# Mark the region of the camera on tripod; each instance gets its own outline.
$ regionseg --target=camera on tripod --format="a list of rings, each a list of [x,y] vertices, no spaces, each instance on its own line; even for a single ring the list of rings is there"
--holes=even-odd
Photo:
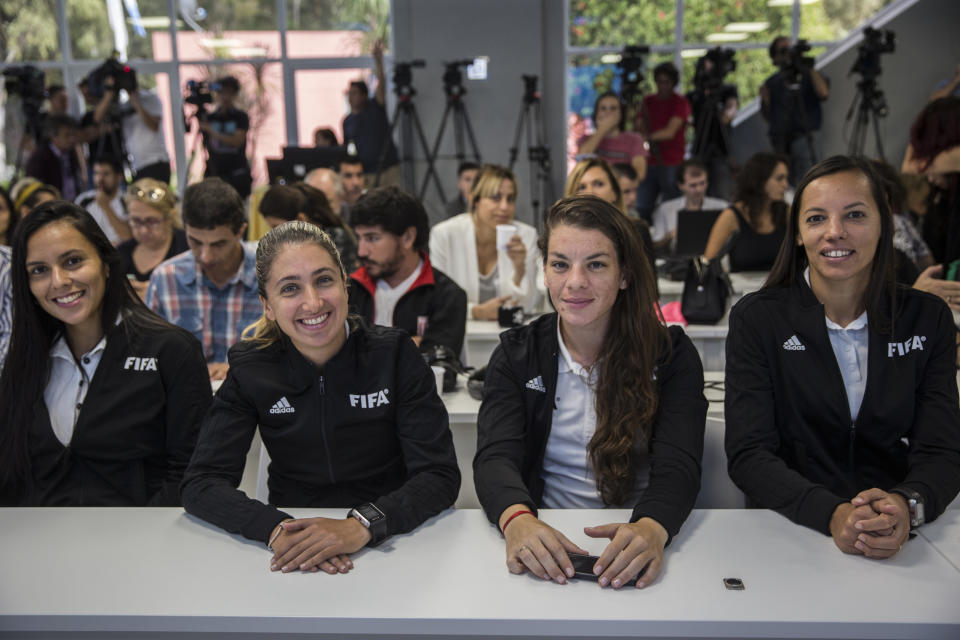
[[[710,50],[697,61],[695,70],[694,83],[696,91],[703,92],[714,91],[722,87],[725,76],[736,69],[735,50],[727,48],[716,47]]]
[[[637,94],[641,93],[640,84],[644,79],[643,69],[646,57],[650,51],[650,47],[643,45],[628,45],[622,50],[620,61],[616,64],[621,73],[621,94],[626,103],[630,103]]]
[[[135,91],[138,87],[135,69],[120,62],[115,58],[108,58],[105,62],[95,69],[87,76],[89,93],[94,97],[98,99],[103,97],[104,93],[109,89],[114,91],[125,90],[129,93]],[[112,79],[112,86],[108,86],[106,82],[108,78]]]
[[[863,32],[863,42],[858,49],[858,56],[850,72],[861,74],[865,78],[878,76],[881,72],[880,63],[880,54],[895,52],[896,46],[895,32],[889,30],[882,30],[866,27]]]
[[[394,87],[394,94],[401,98],[409,97],[416,95],[416,91],[412,86],[412,68],[423,68],[427,65],[423,59],[417,59],[409,62],[395,62],[392,80]]]
[[[466,92],[462,85],[462,74],[460,69],[472,65],[474,61],[469,58],[464,60],[458,60],[450,62],[444,62],[445,67],[445,71],[443,76],[444,90],[447,96],[459,96],[465,94]]]
[[[4,77],[4,87],[7,95],[15,95],[20,97],[23,112],[28,120],[39,115],[45,96],[45,73],[32,65],[6,67],[2,72]]]

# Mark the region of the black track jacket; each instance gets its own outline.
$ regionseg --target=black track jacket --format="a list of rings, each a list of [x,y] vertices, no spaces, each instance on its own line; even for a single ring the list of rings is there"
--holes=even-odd
[[[467,308],[467,294],[452,280],[442,272],[433,268],[426,253],[422,252],[423,265],[420,275],[405,294],[397,301],[393,316],[393,326],[404,330],[412,336],[422,335],[422,347],[440,345],[448,347],[459,356],[464,342]],[[375,302],[376,282],[368,274],[364,266],[350,275],[349,301],[352,311],[372,324],[375,316],[374,306]]]
[[[43,398],[39,399],[28,437],[31,474],[26,496],[0,496],[0,504],[30,506],[179,506],[179,485],[194,448],[203,416],[211,402],[212,395],[208,373],[200,344],[192,335],[176,327],[146,332],[130,342],[120,323],[108,332],[106,346],[93,377],[68,446],[64,446],[54,434]]]
[[[557,338],[557,313],[542,316],[528,325],[505,332],[489,363],[485,380],[484,395],[478,418],[478,448],[473,464],[477,494],[489,520],[496,524],[504,509],[513,504],[524,503],[535,512],[542,500],[544,485],[541,476],[543,458],[551,427],[558,373],[559,345]],[[650,516],[662,525],[672,538],[679,530],[694,505],[699,489],[707,402],[704,397],[702,365],[693,344],[679,327],[671,327],[672,358],[658,366],[656,374],[659,385],[659,406],[649,444],[650,482],[634,509],[630,521]]]
[[[895,316],[893,336],[869,329],[867,385],[857,420],[852,421],[844,384],[828,335],[823,308],[802,277],[793,286],[765,289],[745,297],[731,310],[726,348],[725,435],[730,477],[757,506],[776,510],[793,521],[829,535],[829,521],[836,507],[867,488],[910,488],[924,496],[926,520],[935,519],[960,489],[960,418],[955,362],[955,330],[949,308],[937,297],[912,289],[899,289],[899,311]]]
[[[436,391],[435,378],[409,337],[400,330],[351,322],[350,335],[338,353],[319,371],[285,338],[263,349],[248,340],[230,348],[228,375],[204,421],[197,448],[180,488],[185,509],[190,513],[247,538],[266,542],[275,525],[289,516],[272,505],[295,507],[353,507],[373,501],[386,516],[389,535],[407,532],[454,503],[458,492],[460,479],[446,410]],[[258,428],[271,458],[268,483],[271,505],[251,499],[237,489],[254,432]]]

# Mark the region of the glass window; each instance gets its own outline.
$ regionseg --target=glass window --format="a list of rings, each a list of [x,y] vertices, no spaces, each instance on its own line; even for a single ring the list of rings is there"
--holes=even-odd
[[[890,4],[894,0],[861,0],[857,2],[829,2],[801,3],[800,37],[813,41],[822,41],[837,40],[845,38],[851,30],[870,20],[877,11]]]
[[[342,145],[342,121],[349,111],[346,95],[346,91],[350,82],[361,78],[367,80],[368,69],[327,69],[323,70],[299,70],[295,72],[297,114],[300,146],[314,146],[314,133],[317,129],[328,128],[334,132],[338,140]]]
[[[675,0],[646,0],[642,2],[630,2],[623,0],[570,0],[569,18],[570,22],[570,45],[576,47],[614,46],[649,44],[674,43]]]
[[[276,4],[274,0],[201,0],[192,12],[181,11],[178,18],[187,24],[178,30],[178,52],[181,60],[208,60],[238,58],[279,58],[281,53],[276,14]]]
[[[167,62],[172,57],[168,34],[169,22],[166,0],[140,0],[134,5],[138,11],[132,14],[127,9],[127,5],[118,3],[119,12],[115,15],[109,11],[102,0],[67,0],[66,5],[72,57],[76,60],[96,60],[111,57],[116,50],[122,59],[147,59]],[[160,41],[155,48],[154,39],[158,37]]]
[[[4,5],[3,19],[0,23],[0,58],[6,63],[14,64],[25,61],[32,62],[61,60],[61,54],[58,39],[58,29],[55,12],[55,2],[34,2],[29,10],[10,10]]]
[[[792,10],[790,6],[769,5],[767,0],[738,0],[734,2],[718,2],[714,0],[685,0],[683,17],[684,21],[683,30],[685,43],[705,43],[711,46],[721,46],[735,42],[769,42],[778,34],[790,35]]]
[[[349,57],[367,55],[378,38],[389,43],[389,0],[368,0],[361,2],[346,0],[315,0],[309,3],[296,0],[286,0],[288,56],[292,58]]]

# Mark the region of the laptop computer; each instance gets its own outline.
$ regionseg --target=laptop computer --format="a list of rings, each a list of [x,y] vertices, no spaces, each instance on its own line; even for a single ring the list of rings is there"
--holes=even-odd
[[[680,256],[698,256],[704,253],[711,230],[722,209],[697,210],[680,209],[677,216],[676,242],[675,255]]]

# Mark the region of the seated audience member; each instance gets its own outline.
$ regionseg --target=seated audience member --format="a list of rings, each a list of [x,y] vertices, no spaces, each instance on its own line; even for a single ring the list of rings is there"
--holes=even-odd
[[[924,223],[929,204],[928,201],[932,191],[930,183],[927,177],[919,174],[911,173],[901,173],[900,178],[906,193],[905,206],[906,214],[916,228],[922,233],[924,229]]]
[[[534,310],[538,302],[538,254],[536,246],[536,228],[514,219],[517,185],[514,175],[506,168],[496,165],[485,165],[476,179],[470,198],[470,211],[436,224],[430,232],[429,248],[432,265],[446,274],[466,292],[469,307],[468,318],[483,320],[497,320],[499,307],[512,300],[527,310]],[[516,233],[503,248],[497,246],[497,225],[514,225]]]
[[[27,160],[25,174],[54,187],[63,195],[64,199],[73,200],[82,190],[84,184],[80,167],[80,163],[76,148],[77,125],[71,117],[66,115],[51,115],[45,118],[44,129],[46,136],[44,143],[38,145]]]
[[[911,287],[923,271],[934,264],[928,247],[906,213],[906,191],[900,178],[900,174],[886,162],[872,159],[871,163],[874,170],[882,180],[894,224],[893,242],[895,251],[895,271],[897,282]]]
[[[537,519],[538,508],[631,508],[630,521],[584,528],[589,537],[611,539],[594,567],[602,586],[618,587],[638,576],[637,588],[654,582],[663,564],[664,547],[679,531],[698,495],[706,410],[702,366],[694,346],[679,327],[665,328],[655,312],[654,276],[627,218],[612,206],[594,197],[576,197],[561,200],[548,212],[538,244],[544,257],[546,286],[557,312],[540,317],[529,325],[505,332],[489,363],[478,421],[478,447],[473,466],[477,494],[488,519],[505,533],[507,566],[513,574],[529,570],[539,577],[563,583],[574,574],[566,552],[585,553],[560,532]]]
[[[480,170],[480,165],[473,162],[461,162],[458,168],[457,196],[446,204],[445,209],[447,218],[455,216],[468,211],[470,195],[474,182]]]
[[[912,529],[936,518],[960,489],[960,422],[955,363],[955,327],[948,307],[934,296],[895,285],[892,242],[894,226],[881,181],[867,161],[838,155],[814,166],[799,184],[788,221],[787,239],[764,289],[743,298],[731,311],[726,349],[726,449],[731,477],[756,506],[773,509],[797,523],[830,535],[842,551],[874,558],[890,557],[900,550]]]
[[[201,341],[212,380],[224,379],[228,367],[227,354],[229,347],[240,340],[243,330],[258,319],[262,311],[256,285],[255,260],[255,245],[242,243],[247,224],[243,200],[229,184],[217,178],[207,178],[188,187],[183,197],[182,216],[190,253],[184,253],[162,263],[153,270],[147,290],[146,304],[165,319],[186,329]]]
[[[680,210],[692,211],[726,209],[729,205],[725,200],[706,196],[708,188],[708,173],[706,165],[695,158],[682,162],[677,171],[677,185],[682,194],[680,197],[663,201],[653,212],[653,239],[657,250],[671,250],[676,244],[676,234],[678,214]]]
[[[131,238],[131,231],[120,187],[123,180],[122,166],[118,160],[106,157],[100,157],[93,160],[93,189],[80,194],[76,199],[76,203],[88,211],[101,227],[108,238],[115,246]]]
[[[958,64],[951,79],[941,80],[937,85],[929,98],[931,102],[940,98],[951,96],[960,97],[960,64]]]
[[[341,261],[347,268],[355,268],[357,259],[356,239],[353,233],[332,210],[326,197],[323,192],[303,182],[299,182],[289,185],[277,185],[270,188],[264,195],[260,203],[260,212],[271,228],[275,227],[286,221],[299,220],[310,222],[318,226],[328,234],[337,246]]]
[[[8,192],[2,187],[0,187],[0,246],[9,246],[11,242],[19,217]]]
[[[26,177],[17,181],[11,189],[11,196],[18,221],[23,220],[34,208],[40,204],[61,198],[61,194],[57,188],[30,177]]]
[[[639,215],[636,209],[637,191],[639,183],[639,178],[637,172],[631,165],[624,163],[618,163],[611,166],[616,176],[622,193],[624,204],[624,208],[628,216],[632,218],[638,218]]]
[[[326,197],[331,209],[344,224],[348,224],[348,214],[344,200],[343,184],[337,172],[328,168],[317,168],[307,173],[303,182],[323,192]]]
[[[618,210],[627,215],[627,211],[620,185],[613,170],[607,162],[599,158],[590,158],[578,162],[568,177],[565,189],[565,197],[570,197],[578,195],[594,195],[615,206]],[[632,220],[634,228],[640,235],[644,251],[655,273],[653,246],[649,226],[645,220],[638,218]]]
[[[190,335],[153,315],[132,292],[120,267],[119,255],[90,215],[75,204],[59,201],[41,204],[20,224],[12,250],[13,324],[10,348],[0,381],[0,504],[11,506],[178,506],[178,487],[193,450],[202,417],[211,402],[211,391],[199,343]]]
[[[203,423],[197,448],[181,487],[185,510],[229,531],[265,543],[272,552],[271,570],[346,572],[353,566],[348,555],[366,546],[376,546],[389,536],[411,531],[428,518],[453,505],[461,483],[446,411],[437,393],[433,374],[407,335],[400,330],[369,325],[348,314],[346,276],[330,238],[314,225],[296,220],[272,229],[258,243],[256,272],[265,312],[245,340],[231,349],[229,373]],[[270,457],[269,504],[250,499],[238,489],[251,440],[258,429]],[[316,518],[293,519],[272,505],[299,507],[354,507],[344,519]],[[357,400],[359,391],[376,390]],[[322,413],[316,398],[325,397]]]
[[[788,170],[785,157],[777,154],[762,152],[756,154],[747,161],[738,176],[734,202],[720,214],[711,230],[705,252],[705,258],[710,261],[719,254],[733,234],[737,234],[729,251],[730,271],[762,271],[771,269],[778,254],[786,225],[785,219],[787,208],[784,198],[788,185]]]
[[[353,221],[359,244],[358,254],[361,267],[350,275],[349,297],[351,309],[363,318],[378,325],[401,328],[406,331],[421,348],[439,345],[448,347],[457,355],[461,353],[465,331],[467,300],[465,292],[445,274],[433,267],[427,254],[429,223],[426,212],[419,200],[395,187],[376,187],[363,195],[353,208]]]
[[[636,132],[625,132],[626,110],[618,95],[611,91],[599,95],[594,103],[593,118],[595,129],[593,134],[581,138],[578,144],[578,155],[593,154],[611,164],[623,163],[632,166],[640,182],[646,178],[648,150],[647,144],[642,135]]]
[[[161,263],[187,251],[189,247],[185,233],[180,227],[176,198],[169,185],[150,178],[144,178],[132,184],[123,199],[129,214],[128,220],[133,237],[118,246],[122,269],[141,298],[145,298],[149,280],[154,269]]]
[[[363,165],[359,158],[352,156],[344,156],[338,164],[338,174],[342,187],[343,200],[341,216],[345,223],[350,223],[350,209],[363,193],[365,184],[364,180]]]
[[[339,142],[335,133],[331,128],[317,128],[314,132],[313,136],[315,144],[315,147],[335,147],[339,146]]]

